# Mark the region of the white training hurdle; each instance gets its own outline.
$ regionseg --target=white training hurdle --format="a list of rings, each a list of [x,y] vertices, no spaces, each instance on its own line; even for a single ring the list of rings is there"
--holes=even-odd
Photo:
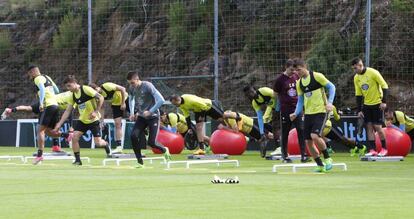
[[[43,161],[48,160],[70,160],[74,161],[75,159],[75,157],[73,156],[44,156],[43,159]],[[25,157],[24,159],[24,163],[27,163],[29,159],[34,159],[37,157],[33,157],[31,156],[29,157]],[[90,162],[90,158],[88,157],[82,157],[79,159],[84,160],[86,160],[89,164]]]
[[[20,159],[22,163],[23,161],[24,163],[24,156],[16,156],[2,155],[4,156],[0,156],[0,159],[6,159],[7,161],[11,161],[13,159]]]
[[[115,162],[117,166],[121,166],[120,165],[121,162],[130,161],[135,161],[138,159],[134,158],[108,158],[103,160],[102,165],[105,166],[110,162]],[[166,163],[166,161],[164,157],[146,157],[141,159],[145,160],[149,160],[150,164],[153,164],[153,161],[156,160],[162,160],[162,162]]]
[[[277,169],[288,167],[292,167],[292,172],[296,173],[298,168],[315,167],[317,166],[316,163],[308,163],[304,164],[279,164],[273,165],[272,172],[277,172]],[[341,167],[343,171],[347,171],[347,165],[344,163],[333,163],[332,166],[334,166]]]
[[[166,163],[167,165],[167,169],[170,169],[172,164],[185,164],[185,165],[187,169],[190,168],[190,165],[199,164],[209,164],[213,163],[217,165],[218,166],[220,166],[221,163],[234,163],[236,167],[239,167],[240,165],[238,160],[220,160],[214,159],[216,160],[197,160],[179,161],[170,161]]]

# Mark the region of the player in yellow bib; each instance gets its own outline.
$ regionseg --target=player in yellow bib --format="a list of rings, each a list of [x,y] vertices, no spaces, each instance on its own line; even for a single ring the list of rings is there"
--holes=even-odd
[[[382,126],[384,123],[384,111],[386,107],[386,101],[388,85],[379,72],[373,68],[365,67],[361,59],[356,57],[352,62],[352,68],[355,74],[354,79],[355,94],[357,102],[358,114],[359,117],[363,118],[367,133],[367,144],[369,151],[365,156],[386,156],[387,154],[385,135]],[[381,151],[377,154],[375,143],[375,132],[377,132],[381,140],[382,147]]]
[[[277,109],[277,102],[276,98],[272,89],[268,87],[262,87],[258,89],[250,85],[243,87],[243,91],[248,98],[251,102],[251,104],[257,115],[260,134],[264,140],[266,137],[264,129],[266,125],[273,127],[273,134],[275,137],[275,133],[277,133],[279,126],[279,109]],[[272,155],[281,155],[281,150],[276,140],[275,145],[276,150],[270,154]],[[260,149],[262,158],[266,156],[266,144],[262,144]]]
[[[354,140],[348,138],[344,136],[343,132],[334,124],[331,121],[329,117],[325,124],[325,126],[323,130],[323,137],[325,138],[327,147],[328,149],[331,148],[327,139],[334,141],[340,142],[342,143],[350,149],[351,156],[355,156],[357,154],[361,155],[359,156],[364,156],[366,152],[366,146]],[[341,118],[335,106],[333,106],[333,117],[335,121],[339,121]]]
[[[10,108],[6,108],[1,119],[3,120],[5,119],[13,113],[20,111],[31,112],[32,112],[37,115],[41,113],[39,109],[39,102],[37,102],[31,105],[21,105],[16,107]],[[58,106],[59,110],[65,110],[67,106],[68,98],[71,98],[72,95],[70,91],[68,91],[56,95],[56,99],[58,103]],[[69,143],[71,139],[73,134],[71,136],[72,126],[72,119],[70,116],[69,121],[70,126],[69,131],[69,133],[60,133],[61,137],[64,137],[67,141]],[[59,145],[59,138],[54,137],[52,140],[53,144],[52,148],[52,152],[61,152],[61,148]]]
[[[385,111],[385,118],[387,122],[387,125],[393,125],[397,127],[402,131],[407,133],[410,136],[411,140],[414,140],[414,119],[406,115],[404,112],[400,111],[394,111],[387,109]]]
[[[94,142],[97,147],[104,147],[108,156],[110,153],[110,149],[107,142],[102,139],[101,137],[100,118],[101,120],[100,110],[102,106],[104,101],[104,97],[97,92],[92,88],[88,86],[79,84],[74,76],[70,75],[64,81],[65,87],[72,93],[72,97],[68,101],[68,105],[66,109],[59,122],[56,124],[55,129],[56,131],[61,127],[64,122],[70,115],[75,105],[76,105],[80,115],[74,129],[74,135],[72,141],[72,147],[74,154],[75,158],[74,165],[82,165],[80,158],[80,152],[79,141],[82,135],[89,130],[90,130],[94,138]]]
[[[199,97],[195,95],[187,94],[180,95],[174,95],[169,98],[172,104],[179,108],[181,110],[190,129],[192,129],[197,135],[199,149],[193,153],[196,155],[205,155],[205,148],[208,143],[205,133],[204,124],[207,120],[207,116],[211,117],[212,119],[217,120],[222,118],[223,112],[219,105],[216,102],[209,99]],[[190,112],[194,112],[195,116],[196,123],[196,127],[192,124],[190,116]]]
[[[38,150],[36,158],[32,161],[34,165],[38,164],[39,162],[43,160],[43,154],[45,139],[45,134],[51,137],[60,137],[59,133],[52,131],[58,119],[58,105],[55,94],[59,92],[59,90],[56,85],[50,77],[46,75],[41,75],[39,68],[35,65],[30,65],[28,69],[27,68],[27,73],[34,83],[37,91],[37,95],[39,99],[39,126],[37,136],[38,146]]]
[[[122,119],[124,112],[127,107],[127,101],[128,95],[125,87],[110,82],[106,82],[99,86],[95,84],[90,84],[90,86],[96,90],[100,94],[104,97],[104,99],[111,102],[112,113],[114,121],[115,127],[115,138],[117,146],[115,150],[112,151],[112,154],[117,153],[122,153],[123,146],[122,145],[122,135],[123,137],[122,128]]]
[[[296,84],[296,87],[298,95],[298,102],[294,113],[290,115],[291,122],[304,111],[304,133],[307,146],[313,157],[317,165],[316,172],[325,172],[328,170],[332,169],[332,158],[330,158],[322,133],[329,114],[333,109],[333,103],[335,95],[335,86],[321,73],[311,71],[307,69],[307,66],[303,60],[299,59],[294,59],[294,63],[293,67],[295,72],[297,72],[300,77]],[[314,147],[314,142],[324,157],[325,163],[323,163],[318,152]],[[326,88],[329,93],[328,98],[326,97],[325,90]]]

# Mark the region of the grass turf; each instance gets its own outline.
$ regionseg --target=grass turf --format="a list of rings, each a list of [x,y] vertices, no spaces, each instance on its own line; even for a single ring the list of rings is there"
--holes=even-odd
[[[225,164],[220,167],[210,164],[195,166],[188,170],[181,166],[177,166],[167,171],[159,162],[152,165],[147,162],[145,169],[132,169],[134,162],[125,163],[118,167],[114,166],[102,167],[101,163],[104,156],[104,150],[82,149],[81,156],[91,157],[93,163],[80,167],[71,166],[70,161],[46,161],[41,165],[22,164],[18,161],[11,161],[0,160],[0,216],[8,218],[348,218],[411,218],[414,212],[412,205],[414,198],[414,160],[408,156],[404,162],[360,162],[356,157],[352,158],[347,154],[333,154],[334,162],[347,162],[348,171],[335,169],[327,174],[312,173],[311,169],[301,169],[295,175],[286,170],[278,173],[271,173],[272,165],[280,161],[267,161],[260,158],[257,152],[249,152],[242,156],[234,156],[230,158],[240,160],[241,167]],[[0,155],[29,155],[34,152],[33,148],[0,147]],[[240,184],[212,184],[210,181],[215,174],[223,178],[236,176],[240,177]],[[173,155],[173,160],[184,160],[186,155]]]

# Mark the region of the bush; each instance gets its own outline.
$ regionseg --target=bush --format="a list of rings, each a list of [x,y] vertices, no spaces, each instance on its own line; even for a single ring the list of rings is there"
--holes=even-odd
[[[394,0],[392,1],[391,2],[391,9],[396,12],[413,12],[414,10],[414,0]]]
[[[208,53],[211,48],[212,43],[213,45],[213,40],[212,33],[207,26],[203,24],[198,27],[196,31],[192,34],[191,39],[191,47],[192,51],[195,56],[202,57],[208,54]]]
[[[74,16],[73,13],[68,13],[70,14],[65,15],[63,20],[59,26],[59,32],[54,35],[53,40],[53,47],[56,49],[60,49],[71,48],[69,49],[77,48],[79,44],[82,33],[80,31],[82,23],[82,18],[79,16]]]
[[[188,47],[190,34],[189,34],[185,24],[185,5],[181,1],[177,1],[177,2],[170,4],[170,7],[168,11],[168,24],[169,22],[168,37],[169,35],[171,45],[170,46],[175,48],[178,50],[184,50]]]
[[[45,1],[43,0],[10,0],[10,6],[13,11],[15,11],[23,9],[30,11],[34,10],[38,10],[44,8],[45,4]]]
[[[9,31],[0,30],[0,55],[8,54],[9,51],[12,47],[12,45],[10,33]]]

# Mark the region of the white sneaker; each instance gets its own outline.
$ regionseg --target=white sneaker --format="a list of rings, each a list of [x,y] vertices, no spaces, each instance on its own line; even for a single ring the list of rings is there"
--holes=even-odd
[[[276,148],[273,152],[271,152],[272,157],[273,156],[275,156],[282,155],[281,151],[281,147]]]
[[[123,152],[123,150],[122,146],[117,146],[116,149],[112,150],[111,154],[118,154]]]
[[[6,108],[1,115],[1,120],[5,120],[9,115],[11,113],[11,109],[10,108]]]

